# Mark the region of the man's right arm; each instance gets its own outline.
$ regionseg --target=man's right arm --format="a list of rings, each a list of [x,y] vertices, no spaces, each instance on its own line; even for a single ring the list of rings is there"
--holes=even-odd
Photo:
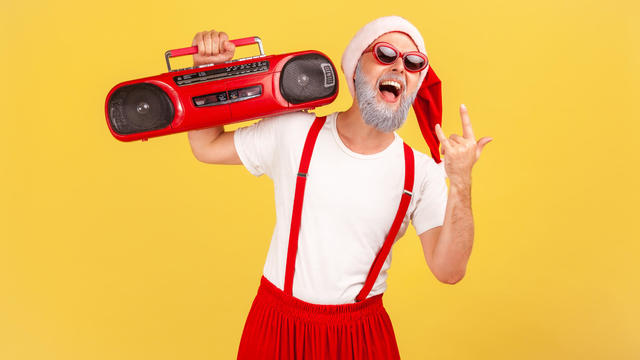
[[[204,129],[192,130],[188,132],[188,136],[192,152],[199,161],[212,164],[242,164],[234,146],[234,132],[225,132],[223,125]],[[194,66],[209,64],[217,64],[232,59],[235,51],[235,45],[229,41],[226,33],[213,30],[196,33],[192,45],[198,45],[198,53],[193,55]]]
[[[242,164],[235,148],[233,131],[225,132],[223,126],[188,131],[188,136],[192,152],[199,161],[212,164],[229,164],[238,165]]]

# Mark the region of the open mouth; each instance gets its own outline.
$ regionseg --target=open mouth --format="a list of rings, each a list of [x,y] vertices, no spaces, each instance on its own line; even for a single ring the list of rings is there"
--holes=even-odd
[[[385,80],[380,83],[379,87],[379,91],[383,99],[388,102],[396,102],[398,99],[402,91],[402,85],[396,81],[390,80]]]

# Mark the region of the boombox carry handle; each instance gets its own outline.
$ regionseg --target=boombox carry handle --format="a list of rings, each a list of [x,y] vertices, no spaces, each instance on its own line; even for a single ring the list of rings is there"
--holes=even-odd
[[[189,47],[176,49],[165,51],[165,56],[168,69],[169,72],[195,68],[195,67],[186,68],[182,69],[176,69],[172,70],[171,68],[169,58],[174,57],[196,54],[198,53],[198,46],[193,46]],[[234,45],[239,46],[243,46],[247,45],[258,44],[260,56],[265,56],[264,52],[261,39],[256,36],[252,37],[248,37],[239,39],[230,40]],[[242,60],[250,58],[242,58],[244,59],[233,60],[236,61]],[[202,65],[200,66],[207,66],[212,64]]]

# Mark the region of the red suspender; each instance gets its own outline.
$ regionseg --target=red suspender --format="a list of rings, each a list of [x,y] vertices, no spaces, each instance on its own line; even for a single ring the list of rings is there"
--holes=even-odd
[[[284,288],[285,294],[292,295],[293,280],[294,276],[302,209],[307,174],[314,146],[320,130],[325,123],[326,117],[317,117],[311,127],[307,135],[302,154],[296,183],[286,265]],[[404,142],[405,176],[404,189],[396,216],[389,232],[381,249],[377,255],[371,267],[363,288],[356,298],[356,302],[366,299],[378,276],[384,262],[388,255],[399,230],[411,200],[414,178],[414,159],[412,149]]]
[[[414,158],[412,149],[404,142],[405,177],[404,189],[396,216],[393,222],[389,232],[381,249],[378,253],[372,265],[364,285],[362,289],[356,298],[356,302],[365,300],[373,286],[388,255],[399,230],[411,200],[414,178]]]
[[[285,275],[284,290],[287,295],[292,295],[293,279],[295,268],[295,264],[298,246],[298,237],[300,228],[301,214],[307,174],[314,146],[318,135],[325,122],[326,117],[316,117],[307,135],[302,154],[296,183],[293,208],[290,232]]]

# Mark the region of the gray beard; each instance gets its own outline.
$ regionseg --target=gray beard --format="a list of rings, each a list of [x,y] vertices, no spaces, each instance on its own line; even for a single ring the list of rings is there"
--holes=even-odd
[[[361,62],[359,61],[356,68],[355,85],[355,91],[361,115],[365,123],[383,132],[389,132],[394,131],[400,128],[406,120],[410,108],[414,101],[417,94],[417,89],[412,93],[407,95],[406,90],[406,85],[403,78],[392,74],[386,75],[380,78],[374,87],[369,86],[366,75],[361,71]],[[380,82],[385,80],[393,80],[403,84],[403,92],[400,96],[398,109],[395,111],[385,103],[379,102],[376,97],[379,88]]]

